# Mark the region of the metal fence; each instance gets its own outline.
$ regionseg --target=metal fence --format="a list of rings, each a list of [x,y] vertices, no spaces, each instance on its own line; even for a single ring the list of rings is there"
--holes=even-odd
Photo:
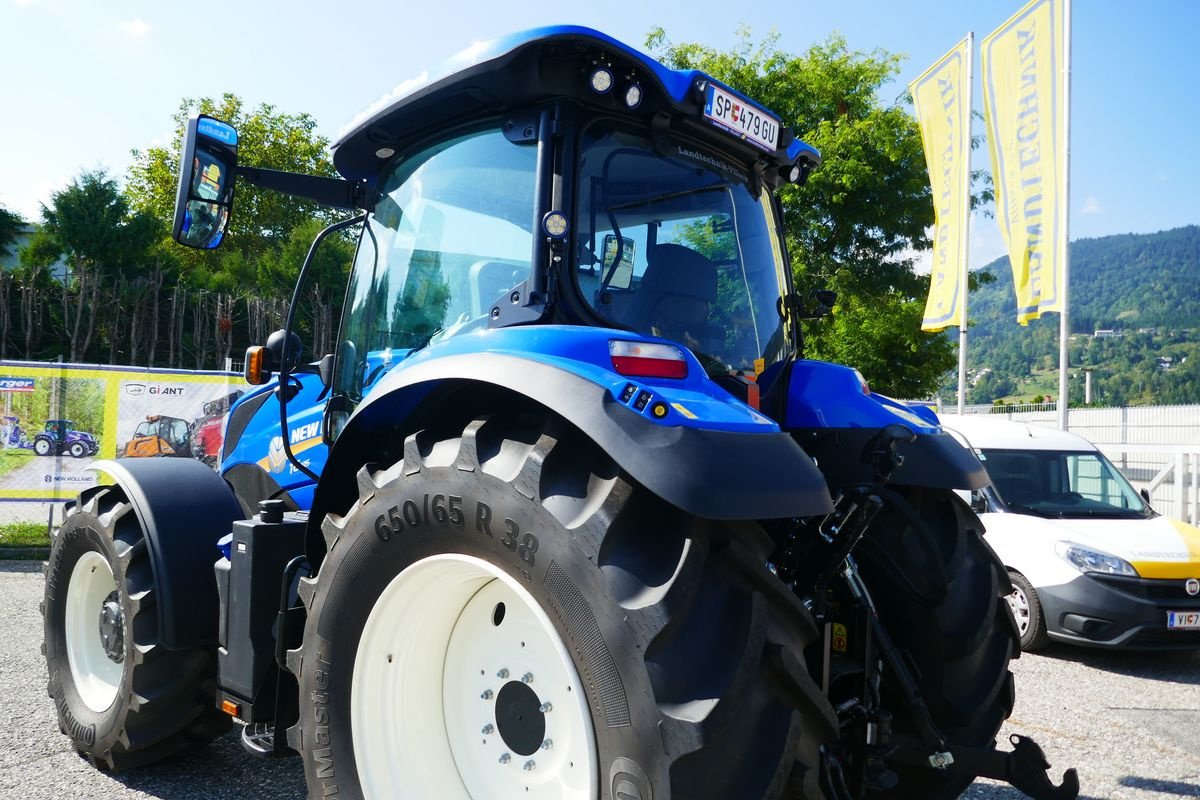
[[[31,544],[49,524],[57,524],[63,505],[100,480],[91,466],[100,459],[155,457],[193,458],[215,467],[218,458],[222,423],[231,403],[246,388],[239,376],[226,373],[80,364],[0,361],[0,545]]]

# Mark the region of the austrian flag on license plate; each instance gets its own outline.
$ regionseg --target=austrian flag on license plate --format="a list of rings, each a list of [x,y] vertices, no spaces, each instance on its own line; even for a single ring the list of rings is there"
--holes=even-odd
[[[1200,629],[1200,611],[1168,611],[1167,627],[1170,629]]]
[[[777,149],[780,126],[779,120],[767,114],[764,110],[753,105],[710,82],[707,87],[704,116],[718,127],[752,143],[765,150],[773,153]]]

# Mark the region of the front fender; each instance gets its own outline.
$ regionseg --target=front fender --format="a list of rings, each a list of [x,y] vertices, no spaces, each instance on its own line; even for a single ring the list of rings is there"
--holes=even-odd
[[[345,510],[357,495],[353,475],[362,464],[379,459],[382,442],[402,429],[420,405],[427,404],[421,418],[428,421],[433,394],[448,385],[505,390],[558,414],[594,440],[634,479],[663,499],[690,513],[711,519],[734,519],[803,516],[828,513],[833,507],[822,475],[793,439],[764,417],[756,431],[708,429],[692,419],[688,425],[653,420],[647,410],[658,398],[671,403],[671,389],[616,375],[612,383],[619,388],[634,380],[653,396],[641,413],[606,386],[570,370],[567,365],[491,351],[435,357],[392,371],[357,409],[336,440],[314,501],[314,523],[327,511]]]
[[[850,367],[818,361],[797,360],[785,377],[784,426],[817,461],[832,487],[869,483],[874,479],[873,468],[860,458],[869,441],[882,429],[900,423],[918,435],[900,450],[906,462],[892,474],[891,482],[896,484],[951,489],[980,489],[991,482],[977,458],[937,424],[934,415],[923,409],[917,410],[891,398],[871,392],[859,373]]]
[[[232,530],[233,521],[246,518],[233,492],[221,477],[200,462],[189,459],[151,458],[136,460],[102,460],[90,467],[111,477],[124,492],[143,531],[153,573],[159,626],[164,647],[173,650],[217,644],[219,601],[213,567],[218,558],[217,541]]]

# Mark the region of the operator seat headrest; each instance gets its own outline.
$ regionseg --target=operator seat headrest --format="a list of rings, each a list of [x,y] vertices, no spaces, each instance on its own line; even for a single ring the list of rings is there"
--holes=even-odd
[[[656,295],[675,295],[692,298],[711,303],[717,301],[717,271],[715,266],[708,258],[696,251],[681,245],[669,243],[657,245],[650,253],[645,274],[638,291]]]

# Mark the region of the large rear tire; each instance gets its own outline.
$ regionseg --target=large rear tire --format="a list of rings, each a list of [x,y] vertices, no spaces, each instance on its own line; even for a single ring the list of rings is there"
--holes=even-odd
[[[1019,654],[1019,638],[1006,598],[1012,590],[1005,568],[982,537],[983,526],[972,510],[951,491],[907,487],[881,493],[886,505],[856,551],[856,557],[883,624],[895,644],[906,654],[918,681],[918,687],[934,721],[951,745],[989,748],[1013,708],[1014,688],[1008,662]],[[975,776],[961,769],[934,770],[892,766],[900,774],[900,786],[880,797],[957,798]],[[896,717],[896,730],[911,736],[916,728],[898,691],[884,684],[884,701]]]
[[[144,535],[123,490],[110,486],[86,490],[55,536],[46,570],[43,610],[48,693],[55,703],[61,729],[84,756],[101,769],[119,771],[157,761],[185,750],[200,747],[228,729],[231,721],[214,707],[214,659],[208,649],[168,651],[159,642],[154,583]]]
[[[382,470],[370,464],[359,472],[360,498],[344,517],[329,516],[322,525],[329,550],[316,578],[302,582],[301,595],[309,610],[302,648],[289,654],[289,667],[300,677],[301,720],[289,733],[289,744],[303,753],[310,798],[569,798],[613,800],[817,797],[819,747],[835,736],[836,720],[804,667],[803,649],[817,634],[807,610],[764,567],[772,542],[756,524],[710,523],[684,514],[633,483],[582,434],[558,420],[522,419],[473,420],[464,430],[409,436],[402,461]]]

